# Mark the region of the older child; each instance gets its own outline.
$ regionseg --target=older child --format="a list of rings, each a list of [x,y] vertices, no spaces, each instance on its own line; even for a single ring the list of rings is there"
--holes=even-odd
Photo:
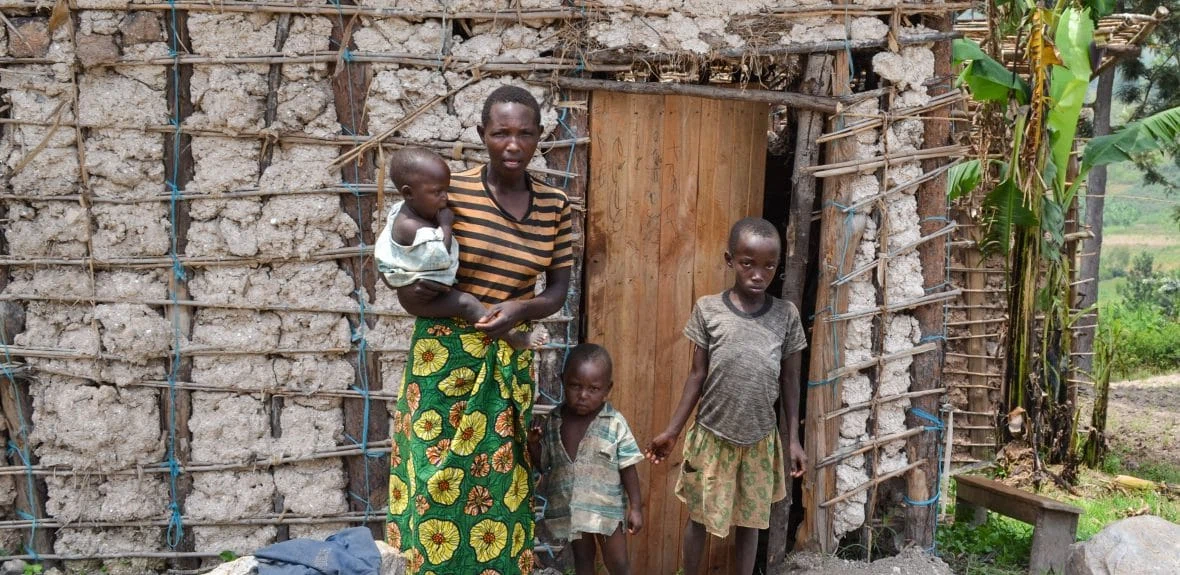
[[[389,213],[386,224],[376,242],[374,254],[378,269],[388,284],[395,289],[424,279],[448,286],[454,285],[459,264],[459,246],[452,233],[454,215],[447,205],[450,174],[448,166],[437,154],[422,148],[403,148],[395,151],[389,162],[389,174],[395,186],[404,199],[394,204]],[[484,305],[471,294],[452,289],[439,296],[440,311],[474,324],[488,314]],[[511,332],[503,338],[515,349],[535,348],[547,342],[547,334],[543,329],[532,334],[516,331]]]
[[[695,424],[687,433],[683,450],[684,461],[676,486],[676,494],[688,507],[691,519],[684,533],[683,562],[685,575],[698,575],[706,532],[723,538],[736,525],[737,573],[747,575],[753,571],[758,542],[758,530],[768,528],[771,504],[787,496],[781,440],[776,425],[775,400],[783,397],[790,433],[787,439],[794,477],[802,475],[806,457],[797,439],[799,389],[797,375],[783,368],[788,358],[806,347],[805,335],[795,306],[766,293],[779,261],[781,243],[776,229],[764,219],[744,218],[733,225],[724,259],[736,275],[732,289],[698,299],[683,333],[694,345],[692,368],[685,382],[683,396],[667,429],[652,441],[646,455],[657,465],[669,456],[694,407],[698,408]]]
[[[601,548],[604,562],[611,575],[629,574],[626,535],[638,532],[643,525],[643,506],[636,465],[644,459],[624,417],[606,401],[613,386],[611,357],[602,346],[583,343],[570,351],[563,374],[565,401],[550,416],[539,432],[530,435],[530,457],[540,462],[545,487],[542,491],[547,498],[546,521],[556,538],[571,541],[577,575],[593,575],[597,547]]]

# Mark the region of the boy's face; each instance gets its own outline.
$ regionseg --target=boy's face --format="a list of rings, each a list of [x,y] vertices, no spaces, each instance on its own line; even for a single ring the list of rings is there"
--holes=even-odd
[[[447,192],[450,182],[450,174],[445,164],[441,162],[428,162],[420,165],[408,184],[402,186],[400,191],[408,205],[419,215],[424,218],[432,221],[436,220],[439,211],[446,207],[448,198]]]
[[[565,403],[567,407],[579,415],[587,415],[597,412],[604,404],[613,385],[610,377],[601,361],[586,361],[568,370],[564,377]]]
[[[780,246],[777,238],[759,236],[751,234],[743,234],[738,239],[732,253],[726,252],[725,256],[727,265],[734,270],[736,275],[734,289],[746,295],[756,295],[764,293],[773,279],[779,262]]]

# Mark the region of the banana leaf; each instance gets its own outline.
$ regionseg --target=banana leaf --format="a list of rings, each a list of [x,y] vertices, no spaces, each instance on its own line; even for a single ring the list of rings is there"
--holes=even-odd
[[[1089,48],[1093,35],[1093,23],[1086,12],[1067,8],[1058,21],[1054,42],[1061,64],[1052,66],[1050,89],[1051,107],[1048,114],[1047,121],[1050,137],[1052,161],[1057,168],[1052,184],[1058,192],[1057,200],[1064,198],[1066,170],[1073,147],[1080,115],[1088,89],[1091,72],[1089,56]]]
[[[1018,183],[1010,176],[1001,182],[985,196],[981,206],[985,213],[985,233],[980,245],[982,251],[986,254],[998,253],[1007,256],[1010,251],[1011,237],[1017,227],[1032,227],[1038,224],[1036,216],[1023,202],[1023,193]]]
[[[958,83],[968,85],[974,100],[985,102],[996,102],[1005,104],[1012,98],[1022,105],[1028,103],[1031,91],[1027,83],[1013,72],[986,54],[977,43],[968,39],[959,39],[954,41],[952,50],[954,62],[958,66],[967,61],[967,65],[958,76]]]
[[[975,159],[954,165],[949,169],[947,183],[948,201],[953,201],[959,198],[970,194],[979,185],[982,176],[980,159]]]

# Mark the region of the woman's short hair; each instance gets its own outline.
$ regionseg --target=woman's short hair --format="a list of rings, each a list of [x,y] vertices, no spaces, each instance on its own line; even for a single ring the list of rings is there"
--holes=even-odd
[[[526,106],[533,111],[537,126],[541,126],[541,108],[538,102],[528,90],[514,85],[503,85],[492,92],[485,100],[481,114],[481,124],[486,127],[490,121],[491,109],[496,103],[514,103]]]

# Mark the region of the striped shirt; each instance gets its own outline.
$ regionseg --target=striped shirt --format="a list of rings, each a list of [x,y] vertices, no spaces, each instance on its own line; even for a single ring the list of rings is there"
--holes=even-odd
[[[627,503],[625,489],[622,484],[621,471],[642,461],[644,457],[624,417],[607,402],[588,427],[578,446],[575,459],[571,458],[561,439],[562,412],[560,408],[553,411],[542,426],[542,452],[539,470],[545,475],[546,523],[554,537],[564,540],[578,539],[582,533],[612,534],[625,518]]]
[[[517,299],[530,299],[533,295],[538,275],[550,270],[573,266],[571,207],[565,194],[529,178],[530,205],[523,219],[518,220],[502,209],[486,188],[486,171],[481,166],[451,175],[448,203],[455,216],[453,234],[460,244],[460,260],[456,288],[473,295],[487,305]]]

